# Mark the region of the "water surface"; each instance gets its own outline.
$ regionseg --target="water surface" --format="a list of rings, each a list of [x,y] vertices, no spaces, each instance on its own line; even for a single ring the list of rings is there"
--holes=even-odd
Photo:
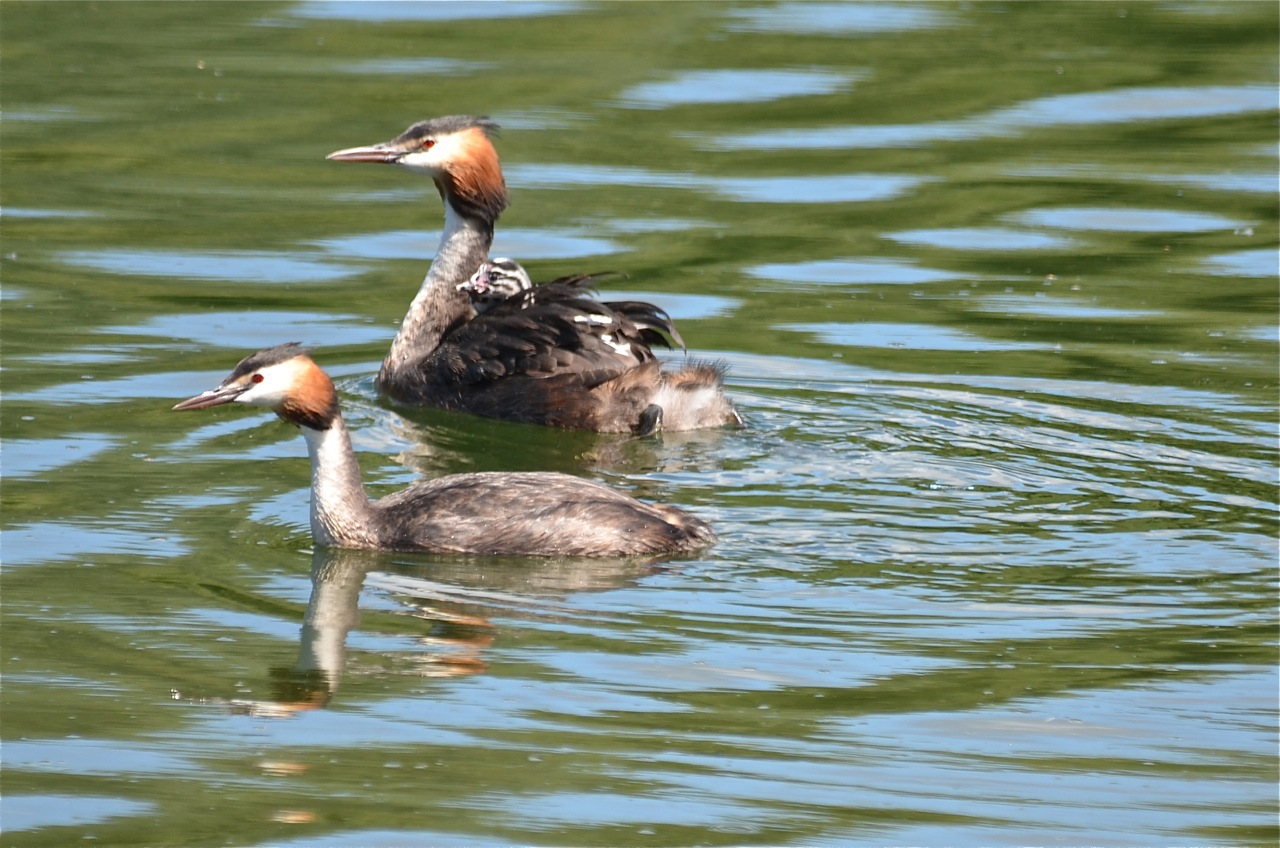
[[[1273,4],[513,3],[10,3],[0,4],[3,336],[3,673],[0,798],[4,846],[815,845],[1276,844],[1277,12]],[[650,299],[675,315],[693,356],[724,360],[746,428],[638,440],[554,431],[394,406],[377,395],[372,376],[429,260],[442,221],[434,187],[406,172],[325,162],[328,151],[388,139],[420,117],[462,112],[493,115],[512,199],[494,245],[544,279],[577,271],[617,270],[606,295]],[[293,339],[307,343],[335,377],[370,489],[380,495],[421,476],[487,469],[563,470],[696,511],[716,524],[722,540],[701,555],[666,563],[506,560],[312,551],[304,447],[295,431],[259,410],[171,414],[171,404],[215,384],[247,352]]]

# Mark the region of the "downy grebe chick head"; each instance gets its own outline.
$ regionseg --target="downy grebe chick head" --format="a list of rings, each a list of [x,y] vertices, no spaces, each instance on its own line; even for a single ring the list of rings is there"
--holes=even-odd
[[[331,153],[325,158],[336,161],[392,164],[432,177],[444,200],[461,214],[493,223],[507,205],[507,194],[499,159],[491,140],[498,130],[497,124],[483,117],[457,115],[434,118],[415,123],[394,139],[369,146],[348,148]]]
[[[465,282],[458,285],[457,289],[467,294],[477,314],[483,314],[498,304],[520,293],[533,289],[533,282],[523,266],[513,259],[502,257],[487,261]]]

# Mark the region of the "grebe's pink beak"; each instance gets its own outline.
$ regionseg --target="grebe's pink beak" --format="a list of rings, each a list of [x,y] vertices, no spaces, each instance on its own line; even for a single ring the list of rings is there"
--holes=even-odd
[[[171,410],[195,410],[207,408],[232,402],[241,394],[248,390],[253,384],[248,382],[241,384],[227,384],[205,392],[176,404]]]
[[[336,151],[327,155],[326,160],[350,162],[367,162],[395,164],[406,151],[387,143],[383,143],[369,146],[348,148]]]

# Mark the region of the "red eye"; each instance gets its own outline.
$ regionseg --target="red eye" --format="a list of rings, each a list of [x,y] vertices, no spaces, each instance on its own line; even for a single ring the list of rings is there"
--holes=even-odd
[[[430,138],[422,139],[421,146],[421,150],[428,150],[432,148],[435,144],[435,140]]]
[[[265,378],[259,373],[255,373],[251,378],[251,382],[255,383],[261,383]]]

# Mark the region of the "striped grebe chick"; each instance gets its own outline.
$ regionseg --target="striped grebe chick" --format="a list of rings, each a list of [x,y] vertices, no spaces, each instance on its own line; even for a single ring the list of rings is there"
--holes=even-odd
[[[682,430],[737,425],[743,422],[724,392],[722,367],[696,362],[674,371],[665,371],[646,342],[619,343],[616,332],[602,332],[599,322],[612,313],[598,301],[538,297],[518,311],[476,310],[460,289],[487,259],[497,220],[508,201],[500,163],[491,138],[497,127],[491,120],[471,116],[450,116],[418,122],[390,142],[336,151],[327,157],[336,161],[394,164],[432,178],[443,200],[445,221],[439,248],[380,369],[377,385],[388,395],[402,402],[470,412],[488,417],[605,432],[643,432],[654,407],[660,409],[663,429]]]
[[[503,257],[489,260],[483,263],[467,281],[458,284],[457,289],[466,293],[477,315],[484,314],[505,301],[533,290],[534,284],[526,270],[515,260]],[[514,304],[521,309],[526,305],[523,298]]]
[[[484,262],[468,281],[456,287],[466,293],[478,314],[500,311],[513,312],[557,301],[569,301],[572,308],[580,310],[572,319],[586,332],[592,332],[605,343],[616,348],[630,344],[653,347],[673,348],[673,343],[683,349],[687,348],[668,313],[653,304],[639,301],[600,301],[594,288],[598,281],[623,275],[612,272],[570,275],[535,285],[526,269],[514,259],[499,257]]]
[[[612,557],[687,552],[704,547],[715,539],[708,523],[676,507],[645,503],[595,482],[553,472],[491,472],[459,474],[422,482],[372,502],[368,499],[332,380],[296,342],[262,350],[243,359],[219,386],[175,405],[174,410],[196,410],[234,402],[266,407],[302,430],[311,460],[311,530],[317,545],[359,549],[469,554]]]

